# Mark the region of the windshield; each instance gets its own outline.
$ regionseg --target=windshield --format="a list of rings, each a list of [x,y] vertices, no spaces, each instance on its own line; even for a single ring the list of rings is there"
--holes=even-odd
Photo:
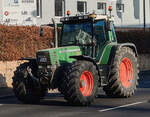
[[[71,24],[64,24],[62,33],[62,37],[60,41],[61,41],[60,44],[62,46],[77,45],[77,43],[80,41],[84,41],[82,40],[86,41],[90,41],[92,37],[92,23],[90,22],[83,22],[85,23]]]

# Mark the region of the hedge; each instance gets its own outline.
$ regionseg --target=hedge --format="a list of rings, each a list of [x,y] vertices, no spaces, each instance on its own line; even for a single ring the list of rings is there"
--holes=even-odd
[[[40,28],[35,26],[8,26],[0,25],[0,60],[3,61],[8,61],[17,60],[23,57],[35,57],[35,54],[37,50],[48,48],[52,48],[51,43],[53,39],[53,29],[49,27],[44,28],[44,36],[42,37],[40,37]],[[129,31],[118,31],[116,32],[119,44],[120,43],[131,42],[135,44],[137,46],[138,52],[139,53],[150,53],[150,45],[149,47],[150,41],[150,31],[136,30],[133,30]]]
[[[136,30],[122,31],[117,31],[116,35],[117,34],[118,41],[119,43],[123,43],[130,42],[135,44],[137,48],[139,54],[150,54],[150,31],[149,29],[145,31],[140,29],[139,30],[135,29]]]
[[[35,57],[35,55],[36,51],[40,49],[51,48],[50,42],[52,41],[53,37],[53,29],[51,28],[44,28],[44,32],[45,32],[43,37],[40,37],[40,28],[35,26],[6,26],[0,25],[0,60],[2,61],[6,61],[17,60],[23,57]]]

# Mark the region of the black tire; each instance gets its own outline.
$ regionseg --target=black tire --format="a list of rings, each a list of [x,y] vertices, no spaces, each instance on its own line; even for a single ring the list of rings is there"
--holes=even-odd
[[[13,80],[13,89],[14,93],[18,99],[20,101],[24,103],[31,103],[29,104],[33,103],[37,103],[41,100],[40,99],[44,97],[47,91],[48,90],[44,87],[39,86],[41,85],[36,85],[35,87],[35,85],[30,77],[29,73],[28,73],[27,69],[30,69],[32,74],[35,76],[36,76],[37,72],[37,66],[32,63],[28,62],[29,63],[24,63],[19,66],[14,73]]]
[[[59,88],[58,88],[60,92],[64,95],[64,97],[71,105],[86,106],[91,104],[94,100],[96,96],[98,87],[98,78],[99,78],[97,70],[94,64],[88,61],[77,61],[72,64],[73,65],[68,66],[68,68],[63,71],[65,71],[63,76],[64,76],[61,81],[63,81],[62,82]],[[87,73],[91,74],[93,80],[90,81],[93,83],[93,88],[90,89],[91,93],[87,94],[82,93],[80,89],[81,88],[80,79],[82,73]],[[84,87],[85,86],[83,86],[85,82],[81,85]]]
[[[44,98],[48,93],[48,86],[44,85],[41,84],[40,87],[40,98],[43,99],[44,99]]]
[[[127,47],[122,47],[122,48],[117,50],[113,61],[112,62],[110,69],[109,80],[109,84],[103,88],[107,96],[114,97],[129,97],[133,95],[134,95],[136,88],[136,87],[138,84],[138,74],[139,72],[138,67],[137,56],[136,58],[135,54],[131,48]],[[121,70],[121,62],[126,59],[127,58],[131,61],[133,72],[132,71],[133,75],[130,77],[134,78],[127,84],[123,84],[123,82],[121,78],[121,73],[120,68]]]

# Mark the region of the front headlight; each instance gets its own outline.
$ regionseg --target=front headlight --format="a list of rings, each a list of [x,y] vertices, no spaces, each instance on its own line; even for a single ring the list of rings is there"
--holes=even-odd
[[[48,50],[47,52],[37,52],[36,56],[37,58],[38,65],[47,65],[45,64],[50,65],[50,58]]]

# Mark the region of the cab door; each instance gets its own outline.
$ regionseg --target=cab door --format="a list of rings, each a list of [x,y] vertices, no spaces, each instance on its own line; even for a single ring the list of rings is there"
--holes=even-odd
[[[107,32],[105,30],[105,21],[101,20],[102,21],[97,21],[94,25],[94,38],[96,42],[95,50],[95,54],[96,62],[98,62],[102,55],[105,48],[105,46],[106,46],[108,41],[106,40],[108,40],[107,37]]]

